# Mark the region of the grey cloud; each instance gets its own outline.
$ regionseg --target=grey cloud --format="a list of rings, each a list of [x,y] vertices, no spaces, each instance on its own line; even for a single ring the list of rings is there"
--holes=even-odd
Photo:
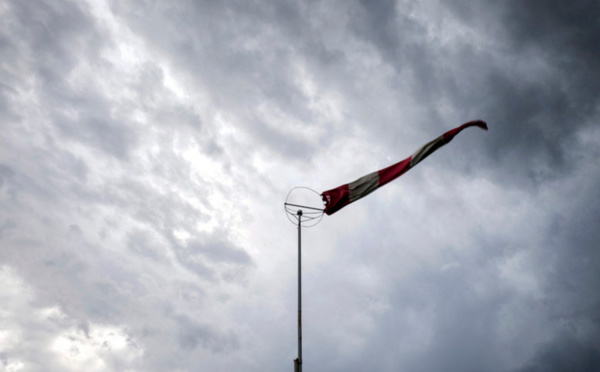
[[[149,258],[158,262],[159,262],[165,258],[163,253],[160,248],[160,243],[155,242],[152,236],[149,232],[140,229],[129,232],[128,237],[128,243],[127,245],[129,249],[136,253]]]
[[[32,1],[24,2],[14,1],[9,4],[9,8],[14,16],[16,22],[10,25],[16,28],[10,30],[14,36],[18,36],[17,40],[26,41],[40,59],[34,61],[38,71],[50,82],[58,82],[60,78],[59,71],[68,70],[74,67],[76,61],[75,54],[71,52],[73,47],[80,47],[89,52],[98,52],[97,47],[102,41],[94,31],[94,22],[76,2],[65,1],[50,3],[43,1]]]
[[[12,168],[5,164],[0,164],[0,186],[3,189],[8,186],[8,182],[9,182],[11,178],[13,178],[15,173],[12,169]]]
[[[257,146],[276,147],[275,151],[291,157],[299,152],[311,154],[316,150],[308,141],[291,138],[280,129],[278,123],[266,124],[254,115],[255,110],[262,104],[274,107],[286,114],[298,119],[307,126],[314,125],[313,114],[306,108],[308,101],[305,95],[291,78],[293,74],[293,59],[301,41],[294,32],[299,25],[297,11],[293,11],[294,5],[256,3],[252,4],[231,4],[225,7],[218,7],[206,2],[195,2],[191,10],[165,4],[164,8],[148,9],[147,18],[139,18],[137,11],[124,3],[112,3],[116,13],[128,20],[136,31],[154,42],[188,78],[207,85],[212,92],[212,103],[229,114],[234,114],[242,119],[241,125],[258,141]],[[165,29],[158,29],[152,25],[152,19],[159,23],[164,14],[167,19],[177,19]],[[283,14],[285,19],[281,20],[271,18],[276,14]],[[252,37],[251,48],[243,44],[248,42],[248,37]],[[293,146],[281,146],[282,140]]]
[[[506,346],[498,345],[497,334],[499,320],[505,303],[510,303],[515,295],[505,288],[494,261],[487,257],[487,252],[482,249],[455,258],[462,265],[441,273],[437,264],[423,266],[418,277],[390,284],[393,288],[383,293],[389,293],[389,308],[381,313],[371,314],[377,327],[359,353],[348,355],[344,358],[337,358],[335,366],[323,360],[331,370],[395,370],[401,365],[408,370],[421,370],[474,371],[478,370],[501,371],[509,370],[511,360],[503,360],[497,352]],[[389,265],[378,265],[377,270],[389,270],[396,265],[398,271],[403,271],[402,247],[395,246],[395,253],[375,260],[388,261]],[[379,294],[360,288],[343,288],[344,291],[365,292],[377,298]],[[328,354],[339,357],[341,351],[333,349]],[[374,250],[363,243],[356,245],[364,250]],[[340,321],[339,327],[347,324]],[[368,261],[363,265],[370,267]],[[380,254],[374,252],[362,254]],[[354,312],[366,311],[355,309]],[[478,287],[485,290],[477,291]],[[383,247],[377,247],[380,252]]]
[[[226,232],[222,230],[218,230],[213,232],[189,241],[184,244],[182,244],[172,237],[170,239],[171,245],[181,263],[195,272],[205,276],[208,279],[215,281],[221,279],[228,281],[242,281],[247,274],[248,269],[256,265],[246,251],[230,242]]]
[[[185,248],[177,245],[174,249],[179,261],[182,265],[198,275],[199,275],[213,282],[217,281],[218,278],[216,277],[215,272],[203,259],[203,256],[199,256],[192,254]]]
[[[7,85],[1,81],[7,78],[3,75],[0,79],[0,116],[4,121],[10,120],[14,120],[18,118],[18,115],[14,111],[10,105],[8,97],[13,95],[16,93],[14,89]],[[2,56],[5,53],[1,52]]]
[[[180,346],[185,350],[191,351],[199,346],[216,353],[224,353],[239,348],[239,341],[233,332],[228,332],[220,334],[214,331],[210,325],[199,323],[184,315],[180,315],[175,318],[178,329],[178,338]]]
[[[18,54],[21,58],[19,62],[24,64],[39,78],[47,98],[54,96],[52,95],[62,96],[67,75],[77,64],[77,54],[73,53],[75,48],[84,53],[93,60],[98,60],[100,49],[103,42],[95,27],[93,21],[89,16],[77,3],[68,1],[55,2],[50,4],[44,1],[33,1],[25,2],[13,1],[9,6],[16,18],[16,23],[11,24],[14,28],[8,30],[13,36],[17,36],[21,43]],[[28,53],[32,54],[30,59],[25,59]]]
[[[352,322],[341,319],[362,319],[376,328],[364,342],[365,346],[349,354],[337,343],[331,344],[324,340],[327,357],[319,356],[318,362],[330,370],[393,370],[401,366],[409,370],[439,370],[458,371],[473,370],[508,371],[567,370],[570,362],[573,370],[592,371],[597,367],[600,319],[597,314],[600,298],[598,267],[600,258],[597,247],[596,223],[600,209],[597,195],[598,171],[589,169],[595,158],[588,157],[587,162],[578,164],[572,171],[579,181],[570,183],[582,198],[556,191],[557,200],[535,203],[527,188],[519,189],[523,196],[538,205],[535,219],[523,222],[523,230],[499,235],[484,214],[482,226],[490,228],[484,233],[462,223],[469,220],[463,211],[455,210],[447,218],[457,223],[428,215],[425,221],[405,210],[373,204],[377,211],[353,238],[341,239],[335,263],[323,269],[327,274],[317,279],[320,294],[335,296],[340,303],[324,301],[309,284],[306,291],[311,294],[321,319],[311,319],[325,329],[341,329],[353,334]],[[450,240],[430,244],[430,236],[436,236],[440,229],[457,229],[468,230],[469,241],[467,245]],[[348,298],[359,298],[365,295],[389,300],[389,307],[381,312],[369,312],[370,301],[349,305]],[[543,191],[564,189],[566,180],[555,180],[543,186]],[[528,279],[514,283],[509,279],[514,274]],[[507,277],[503,270],[510,266],[516,271]],[[439,253],[427,253],[438,249],[438,243],[447,247]],[[352,275],[363,277],[366,270],[366,280],[353,280]],[[509,262],[525,257],[517,267]],[[407,274],[413,269],[418,266],[418,274]],[[324,338],[326,333],[319,332],[317,338]],[[394,232],[383,237],[381,231]],[[375,287],[371,281],[383,280]],[[427,209],[439,210],[432,204]],[[347,277],[341,283],[334,280]]]
[[[70,153],[49,145],[49,149],[30,149],[30,159],[23,160],[15,169],[3,164],[2,186],[9,197],[4,201],[16,206],[23,205],[25,201],[18,196],[26,193],[41,200],[54,201],[61,200],[65,195],[79,191],[86,180],[88,169],[86,163]],[[17,152],[22,151],[24,147],[8,142],[5,150]],[[55,161],[56,163],[42,161],[42,159]]]
[[[14,2],[9,5],[16,18],[16,22],[10,23],[5,32],[19,37],[20,42],[14,44],[11,49],[14,71],[21,72],[21,76],[12,75],[13,84],[25,83],[28,74],[33,74],[37,78],[34,82],[40,89],[36,91],[38,99],[53,123],[66,135],[99,148],[121,159],[126,159],[130,148],[135,145],[136,136],[130,128],[118,119],[106,115],[110,110],[110,103],[98,93],[90,75],[90,84],[83,89],[73,86],[69,81],[70,76],[80,62],[89,62],[102,71],[102,60],[101,51],[106,44],[106,40],[87,11],[75,2],[63,1],[50,4],[42,1]],[[64,114],[66,110],[78,118],[74,120]]]
[[[63,116],[56,117],[57,125],[67,137],[73,137],[91,145],[96,146],[122,160],[126,160],[130,147],[135,146],[136,137],[132,129],[127,127],[118,121],[108,118],[91,118],[75,123]]]
[[[16,225],[13,220],[9,219],[6,219],[6,220],[1,223],[3,224],[0,224],[0,238],[1,240],[3,236],[5,232],[6,231],[10,231],[10,230],[15,228],[17,226]]]
[[[189,249],[193,252],[200,253],[210,259],[219,262],[238,264],[242,264],[246,265],[251,263],[250,256],[243,250],[236,247],[228,241],[216,241],[214,242],[206,243],[194,242],[189,244]]]

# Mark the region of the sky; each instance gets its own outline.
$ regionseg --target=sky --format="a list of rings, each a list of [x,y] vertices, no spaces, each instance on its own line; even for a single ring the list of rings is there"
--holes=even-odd
[[[600,1],[467,1],[463,0],[317,1],[0,0],[0,372],[124,371],[292,371],[297,352],[297,229],[286,217],[283,204],[291,188],[304,185],[320,193],[406,158],[426,142],[465,122],[482,118],[490,130],[468,129],[396,181],[302,231],[303,366],[305,371],[437,371],[584,372],[600,370],[600,94]]]

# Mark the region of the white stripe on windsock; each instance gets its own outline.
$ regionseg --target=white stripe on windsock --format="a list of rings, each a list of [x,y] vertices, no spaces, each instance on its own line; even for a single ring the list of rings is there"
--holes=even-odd
[[[369,194],[378,188],[379,184],[379,172],[377,171],[366,175],[360,178],[355,181],[348,184],[349,190],[349,197],[351,203]]]
[[[410,163],[411,167],[413,167],[432,153],[437,149],[445,144],[443,134],[437,138],[429,142],[423,146],[413,154]]]

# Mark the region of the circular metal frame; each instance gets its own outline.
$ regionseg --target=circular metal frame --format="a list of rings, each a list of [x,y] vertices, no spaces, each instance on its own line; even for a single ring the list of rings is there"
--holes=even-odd
[[[324,208],[320,208],[289,203],[290,196],[294,190],[301,189],[305,189],[315,193],[321,200],[320,194],[314,190],[307,187],[300,186],[292,188],[288,193],[284,205],[284,209],[289,220],[295,225],[299,224],[304,227],[312,227],[318,224],[322,220],[324,213]]]

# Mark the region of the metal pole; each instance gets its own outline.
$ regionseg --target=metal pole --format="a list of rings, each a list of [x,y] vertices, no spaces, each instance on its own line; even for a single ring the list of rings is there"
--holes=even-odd
[[[302,372],[302,328],[301,305],[301,226],[302,210],[298,210],[297,214],[298,216],[298,357],[295,361],[295,372]]]

